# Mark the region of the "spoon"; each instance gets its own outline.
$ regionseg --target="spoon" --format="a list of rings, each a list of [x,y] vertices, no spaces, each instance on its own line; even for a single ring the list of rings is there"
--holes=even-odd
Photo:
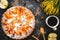
[[[42,34],[44,40],[45,40],[44,29],[42,26],[40,29],[40,31]]]

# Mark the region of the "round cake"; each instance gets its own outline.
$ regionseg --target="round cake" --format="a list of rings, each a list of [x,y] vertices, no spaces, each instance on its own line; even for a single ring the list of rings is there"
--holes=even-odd
[[[25,7],[21,6],[16,6],[12,7],[6,10],[8,11],[4,12],[3,17],[2,15],[2,20],[1,21],[3,30],[7,36],[13,39],[23,39],[30,35],[35,27],[35,18],[31,11]]]

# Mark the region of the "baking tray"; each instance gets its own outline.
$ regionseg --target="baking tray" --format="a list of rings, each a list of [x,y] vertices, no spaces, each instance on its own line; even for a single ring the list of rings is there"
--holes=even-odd
[[[57,34],[58,35],[57,40],[60,40],[60,25],[58,26],[56,31],[55,31],[47,26],[45,22],[45,19],[48,17],[42,9],[40,7],[40,11],[37,13],[39,13],[36,17],[35,15],[36,24],[35,28],[32,34],[26,38],[22,40],[37,40],[33,38],[32,35],[36,35],[34,36],[38,37],[39,40],[43,40],[43,38],[40,32],[40,35],[39,33],[40,31],[39,32],[40,27],[44,27],[45,31],[45,34],[46,40],[48,40],[48,34],[53,32]],[[15,40],[13,39],[12,39],[6,36],[6,35],[3,31],[1,24],[1,22],[2,14],[9,8],[13,6],[19,6],[17,5],[21,6],[24,6],[31,10],[33,12],[34,16],[37,8],[37,6],[38,8],[43,0],[39,0],[41,1],[39,3],[34,0],[18,0],[18,2],[17,2],[14,4],[13,4],[16,0],[8,0],[9,4],[8,8],[6,9],[0,9],[0,40]],[[59,18],[60,21],[60,13],[57,17]],[[25,2],[27,3],[24,3]],[[42,19],[42,17],[43,17],[43,18]],[[60,24],[60,23],[59,22],[59,24]],[[39,35],[38,35],[38,34],[39,34]]]

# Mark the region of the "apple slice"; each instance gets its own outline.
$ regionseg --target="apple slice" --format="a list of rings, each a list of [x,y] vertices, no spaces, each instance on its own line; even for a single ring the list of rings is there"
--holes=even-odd
[[[8,7],[8,1],[6,0],[0,0],[0,8],[5,9]]]

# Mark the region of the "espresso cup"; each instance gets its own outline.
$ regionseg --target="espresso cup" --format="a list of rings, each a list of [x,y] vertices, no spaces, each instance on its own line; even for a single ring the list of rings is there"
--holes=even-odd
[[[53,15],[52,16],[48,16],[45,21],[46,22],[46,24],[48,27],[52,28],[53,30],[57,30],[57,27],[59,25],[59,18],[56,16]],[[56,22],[56,24],[55,25],[53,25]],[[51,20],[53,20],[52,22]],[[49,24],[49,23],[51,23]],[[49,21],[50,21],[50,22]],[[50,25],[51,24],[51,25]],[[52,26],[53,25],[53,26]]]

